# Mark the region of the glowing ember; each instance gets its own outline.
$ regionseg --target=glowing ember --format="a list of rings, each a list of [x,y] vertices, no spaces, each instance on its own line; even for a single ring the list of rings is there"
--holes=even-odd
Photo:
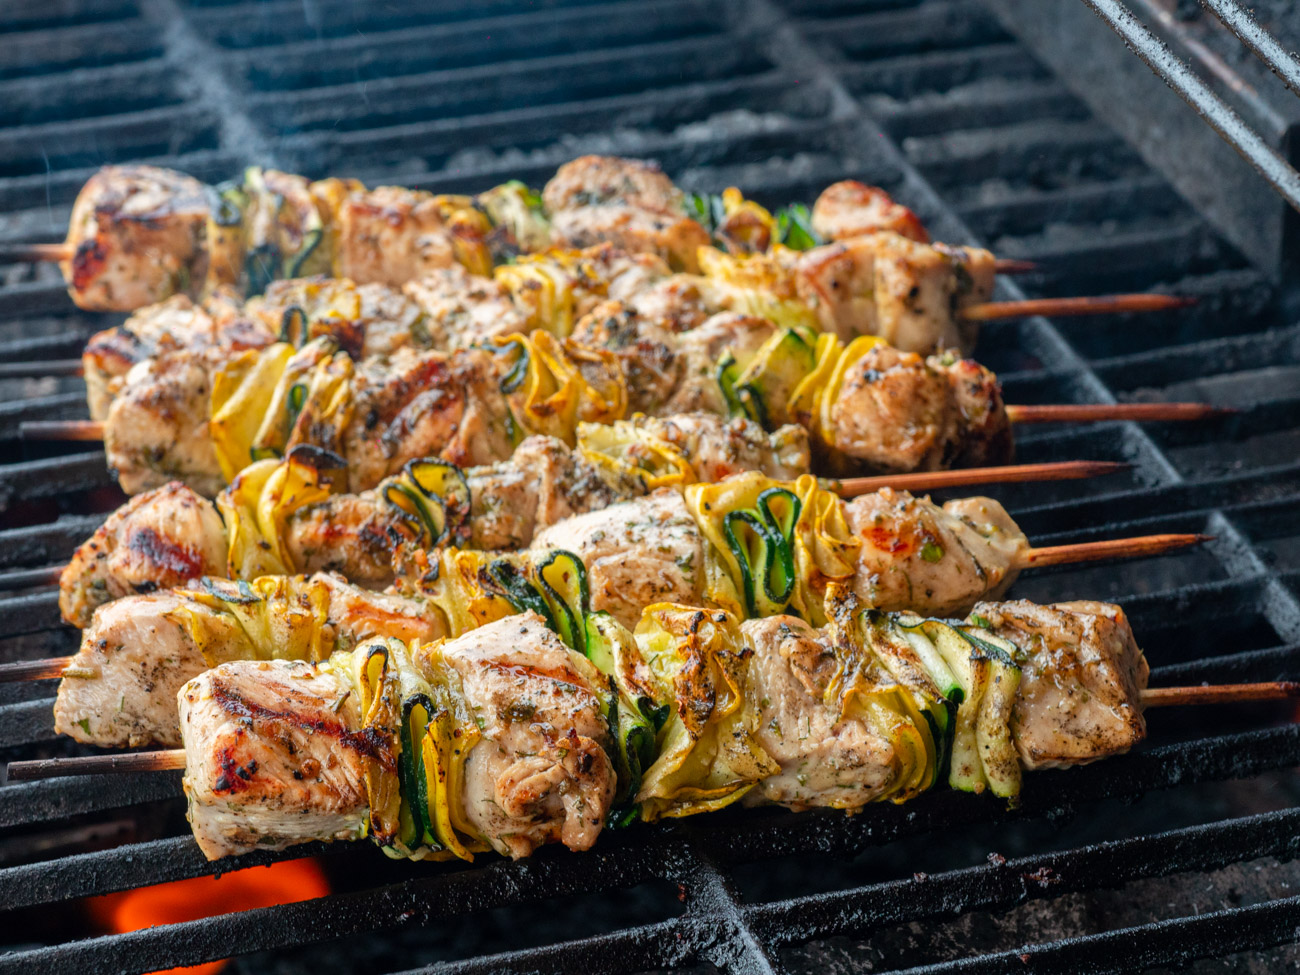
[[[219,877],[207,876],[139,888],[131,891],[92,898],[87,903],[92,917],[106,929],[121,933],[157,926],[184,922],[228,913],[323,897],[331,891],[320,866],[314,860],[293,860],[227,873]],[[158,974],[214,975],[226,965],[225,959],[191,967],[170,969]]]

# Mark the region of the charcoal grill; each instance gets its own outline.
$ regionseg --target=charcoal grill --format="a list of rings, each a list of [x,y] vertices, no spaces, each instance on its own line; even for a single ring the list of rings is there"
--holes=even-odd
[[[996,489],[1034,540],[1048,543],[1160,531],[1209,531],[1209,547],[1156,561],[1052,571],[1018,585],[1029,598],[1092,597],[1123,601],[1162,683],[1300,677],[1300,327],[1285,313],[1299,294],[1276,279],[1286,235],[1246,259],[1212,205],[1198,212],[1117,133],[1129,123],[1094,110],[1016,37],[1015,2],[992,0],[1002,22],[974,0],[887,0],[717,4],[696,0],[477,2],[142,0],[10,0],[0,12],[0,243],[58,239],[78,187],[101,163],[143,159],[219,180],[249,162],[448,191],[479,189],[510,175],[540,184],[561,161],[588,150],[655,158],[687,188],[716,190],[734,182],[769,206],[812,198],[825,183],[851,176],[882,185],[917,210],[938,239],[978,242],[1044,266],[1019,284],[1032,293],[1063,294],[1162,286],[1202,297],[1198,307],[1169,315],[1051,323],[1041,319],[989,326],[980,352],[1016,403],[1196,398],[1241,409],[1235,416],[1195,426],[1041,428],[1019,438],[1022,460],[1125,459],[1134,466],[1122,479]],[[316,854],[336,883],[329,898],[111,936],[95,936],[76,920],[79,898],[211,873],[183,826],[177,773],[57,780],[0,787],[0,971],[139,972],[233,956],[240,972],[633,971],[683,966],[702,971],[1111,972],[1201,963],[1207,971],[1275,971],[1300,959],[1300,809],[1300,729],[1281,706],[1158,716],[1140,752],[1083,769],[1031,776],[1019,809],[945,791],[852,817],[751,810],[603,836],[595,852],[456,867],[387,862],[374,849],[318,846],[240,859],[240,867]],[[15,437],[21,420],[85,417],[81,381],[47,364],[76,357],[87,336],[115,319],[74,311],[53,268],[0,267],[0,404],[0,572],[21,589],[0,599],[0,662],[72,652],[77,635],[58,624],[55,591],[38,583],[121,501],[97,450],[25,446]],[[52,734],[51,684],[0,686],[0,759],[74,753]],[[1111,59],[1120,42],[1104,32],[1065,60]],[[1038,52],[1051,56],[1042,34],[1025,30]]]

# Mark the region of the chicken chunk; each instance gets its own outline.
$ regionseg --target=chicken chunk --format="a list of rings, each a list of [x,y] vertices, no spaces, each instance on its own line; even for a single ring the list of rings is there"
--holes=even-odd
[[[964,615],[978,599],[996,599],[1011,585],[1019,571],[1019,558],[1028,547],[1027,539],[1001,505],[988,498],[967,498],[949,502],[941,508],[924,498],[887,488],[858,498],[845,505],[845,516],[850,530],[862,543],[853,584],[856,594],[869,606],[888,611],[909,610],[925,615],[949,617]]]
[[[424,312],[423,327],[428,336],[428,346],[439,349],[461,348],[495,338],[525,331],[526,320],[512,302],[509,292],[494,280],[471,274],[457,264],[428,274],[405,285],[403,290]]]
[[[946,374],[952,390],[960,434],[953,466],[970,467],[1003,465],[1010,462],[1014,454],[1014,438],[999,382],[995,374],[977,362],[950,353],[928,358],[927,365]]]
[[[704,585],[704,542],[679,490],[662,488],[647,497],[618,504],[562,521],[537,534],[532,547],[535,552],[561,548],[577,555],[587,568],[592,609],[608,612],[630,629],[636,625],[645,607],[657,602],[673,602],[694,605],[700,604]]]
[[[401,351],[390,358],[367,360],[358,365],[353,384],[355,406],[344,436],[351,488],[354,493],[374,486],[386,476],[396,473],[409,459],[436,456],[463,467],[491,462],[512,452],[503,415],[504,404],[498,390],[500,365],[488,351],[465,350],[449,353]]]
[[[702,292],[700,279],[690,275],[678,274],[648,285],[628,295],[611,294],[611,297],[621,298],[629,308],[644,320],[669,333],[687,332],[700,326],[713,313],[719,310],[711,305]]]
[[[677,341],[678,353],[682,361],[680,381],[667,401],[657,413],[685,413],[702,411],[727,414],[728,406],[718,380],[719,365],[726,356],[732,356],[741,363],[748,361],[777,329],[776,325],[767,319],[730,312],[725,312],[712,316],[697,328],[680,336]]]
[[[91,311],[130,311],[179,294],[195,295],[206,274],[206,232],[209,209],[206,188],[198,180],[171,170],[135,165],[103,167],[89,179],[74,202],[66,243],[72,256],[59,264],[76,305]]]
[[[968,351],[974,344],[976,326],[960,317],[961,309],[988,299],[992,292],[994,273],[993,255],[981,249],[922,244],[893,233],[883,232],[864,237],[857,237],[805,251],[796,265],[796,283],[799,295],[813,307],[824,329],[847,341],[860,335],[876,335],[901,350],[925,354],[952,348]]]
[[[112,514],[94,534],[76,550],[60,577],[60,608],[64,621],[80,628],[88,626],[94,611],[103,603],[129,595],[179,586],[203,575],[221,575],[226,572],[227,548],[225,527],[214,505],[179,482],[173,482],[139,495]]]
[[[592,206],[610,205],[627,206],[657,212],[669,212],[681,209],[683,197],[681,192],[656,164],[640,160],[609,156],[585,155],[562,165],[543,190],[543,203],[550,214]]]
[[[337,273],[360,284],[379,283],[399,287],[434,270],[451,266],[455,261],[452,232],[445,223],[439,206],[432,194],[388,186],[350,194],[340,205],[337,262]]]
[[[168,746],[181,744],[175,702],[180,687],[209,667],[203,654],[181,621],[187,597],[176,591],[169,591],[120,599],[103,605],[83,634],[81,646],[61,680],[54,708],[55,730],[83,743],[109,747],[137,747],[155,743]]]
[[[200,351],[210,348],[224,349],[234,352],[262,348],[274,341],[277,333],[265,327],[258,319],[232,312],[230,295],[223,293],[207,298],[203,305],[195,304],[187,295],[175,295],[165,301],[138,310],[123,325],[94,334],[87,344],[82,357],[90,415],[93,420],[104,420],[130,369],[150,357],[177,350]]]
[[[1080,601],[1039,606],[1023,600],[975,605],[974,615],[991,624],[993,632],[1020,648],[1021,680],[1012,717],[1012,730],[1023,767],[1030,769],[1067,767],[1126,752],[1146,736],[1140,694],[1147,684],[1149,668],[1122,609],[1114,604]]]
[[[917,215],[910,209],[896,202],[882,189],[853,180],[846,180],[829,185],[819,196],[813,207],[811,216],[813,231],[824,239],[836,241],[888,231],[922,243],[929,242],[929,236]]]
[[[550,214],[553,241],[561,246],[584,247],[606,241],[630,252],[657,254],[677,270],[698,271],[697,249],[710,243],[708,231],[685,214],[682,194],[656,165],[642,161],[587,155],[563,165],[543,190],[543,201]]]
[[[123,388],[111,406],[105,424],[105,448],[108,461],[125,493],[134,494],[178,479],[204,496],[213,496],[226,485],[209,432],[211,379],[217,368],[232,354],[227,350],[211,349],[194,352],[179,349],[139,363],[129,371]]]
[[[880,797],[894,781],[898,760],[892,744],[856,718],[838,716],[824,701],[824,694],[837,665],[834,649],[827,644],[827,637],[796,617],[780,616],[743,622],[742,633],[754,653],[749,666],[753,697],[758,701],[757,742],[780,767],[780,772],[761,780],[745,801],[752,804],[756,800],[777,803],[797,810],[825,806],[853,811]]]
[[[359,705],[335,674],[320,672],[305,662],[277,661],[231,661],[186,683],[179,695],[180,720],[185,733],[186,771],[183,784],[188,803],[188,817],[201,850],[210,860],[260,849],[276,850],[308,841],[357,839],[364,835],[368,809],[365,775],[366,759],[376,757],[379,747],[372,737],[359,733]]]
[[[716,413],[696,412],[674,414],[663,417],[638,417],[629,422],[645,429],[652,435],[678,447],[690,461],[698,481],[716,482],[734,474],[754,469],[774,479],[791,480],[809,472],[811,461],[807,431],[803,427],[787,425],[769,434],[753,421],[743,418],[728,419]]]
[[[599,834],[616,791],[616,773],[607,754],[612,745],[600,692],[602,677],[584,657],[568,648],[533,612],[496,621],[441,646],[442,657],[458,674],[466,696],[482,728],[483,739],[474,746],[467,758],[463,807],[468,820],[497,851],[516,858],[530,855],[539,845],[559,840],[572,850],[590,849]]]
[[[532,436],[522,442],[509,460],[471,469],[466,472],[471,491],[472,505],[473,547],[482,550],[509,550],[526,548],[539,532],[572,516],[605,508],[621,497],[602,477],[598,469],[559,440],[544,436]]]
[[[616,301],[607,301],[596,306],[574,325],[573,338],[580,346],[605,348],[617,356],[626,381],[630,412],[658,413],[682,381],[684,360],[679,353],[675,336],[656,322],[640,315],[627,305]]]
[[[834,450],[870,469],[901,472],[947,468],[960,450],[960,429],[953,389],[946,375],[919,356],[883,345],[873,348],[851,366],[832,406],[832,432]]]
[[[1010,425],[996,376],[982,366],[951,354],[924,358],[883,345],[873,348],[851,366],[832,406],[833,446],[849,466],[859,465],[872,469],[901,472],[1008,463],[1014,450]]]
[[[78,741],[108,747],[179,744],[181,739],[175,708],[176,694],[183,685],[216,662],[284,652],[283,648],[255,647],[234,617],[181,589],[119,599],[100,608],[83,634],[81,645],[60,683],[55,706],[56,729]],[[376,636],[390,636],[405,640],[430,640],[446,636],[441,614],[429,612],[421,602],[393,595],[368,592],[334,575],[322,574],[312,578],[325,586],[329,598],[326,636],[335,649],[345,650]],[[207,579],[208,588],[237,598],[243,595],[233,583]]]
[[[301,572],[337,572],[353,582],[369,588],[380,588],[392,582],[394,576],[393,557],[396,541],[390,532],[401,517],[382,497],[376,489],[356,494],[336,494],[321,502],[298,509],[285,522],[284,541],[294,569]]]

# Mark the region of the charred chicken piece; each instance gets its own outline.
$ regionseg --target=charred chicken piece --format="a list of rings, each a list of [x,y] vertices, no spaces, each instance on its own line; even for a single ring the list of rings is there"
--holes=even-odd
[[[80,628],[88,626],[95,610],[104,603],[125,596],[176,587],[202,575],[224,575],[226,571],[226,532],[214,505],[177,481],[138,495],[115,513],[76,551],[60,576],[60,609],[64,620]]]
[[[526,613],[484,626],[444,645],[440,654],[459,676],[464,695],[481,721],[483,739],[473,748],[466,763],[463,802],[465,814],[482,838],[499,852],[516,858],[530,855],[539,845],[559,841],[575,851],[591,848],[601,829],[615,793],[616,776],[608,755],[610,735],[598,689],[604,680],[589,661],[566,646],[535,613]]]
[[[363,725],[356,687],[345,677],[346,665],[332,660],[323,669],[291,661],[229,662],[191,681],[179,694],[187,757],[186,788],[190,819],[202,850],[211,859],[259,848],[277,849],[315,839],[354,839],[364,834],[370,796],[369,770],[378,767],[381,776],[397,778],[397,736]],[[413,654],[415,672],[441,683],[478,722],[478,735],[460,745],[451,760],[459,772],[441,781],[453,822],[464,824],[472,841],[513,857],[529,856],[539,845],[558,841],[575,850],[589,849],[603,827],[616,787],[599,673],[585,658],[566,647],[533,613],[494,622],[452,641]],[[434,676],[443,667],[453,676]]]
[[[211,579],[196,591],[177,589],[119,599],[100,608],[83,634],[80,648],[65,672],[55,704],[55,730],[82,742],[112,747],[181,743],[174,698],[183,684],[219,662],[281,653],[285,648],[260,646],[258,632],[278,634],[299,626],[313,627],[323,645],[346,649],[377,635],[407,639],[434,639],[444,635],[440,617],[429,614],[423,603],[393,595],[368,592],[329,573],[310,578],[294,577],[277,581],[280,593],[264,593],[248,602],[256,616],[241,619],[207,597],[207,589],[226,595],[237,604],[249,596],[234,583]],[[323,601],[310,611],[323,614],[306,622],[305,594]],[[250,620],[259,620],[267,630],[249,629]]]
[[[205,237],[209,210],[206,186],[197,180],[177,172],[152,166],[109,166],[98,171],[82,189],[73,207],[66,243],[72,256],[59,265],[80,307],[95,311],[132,310],[177,293],[196,296],[206,275]]]

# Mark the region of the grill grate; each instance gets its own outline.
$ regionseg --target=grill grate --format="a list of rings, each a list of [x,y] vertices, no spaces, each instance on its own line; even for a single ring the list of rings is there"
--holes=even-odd
[[[0,13],[0,242],[59,237],[78,187],[99,163],[142,157],[214,180],[250,161],[456,192],[512,176],[539,183],[561,162],[585,150],[656,157],[685,187],[715,190],[734,181],[767,205],[811,198],[824,184],[849,175],[882,185],[916,208],[938,239],[985,241],[1002,255],[1040,260],[1045,271],[1018,283],[1039,294],[1165,286],[1203,296],[1198,307],[1162,317],[992,324],[980,351],[1015,402],[1202,399],[1243,409],[1228,419],[1177,429],[1118,424],[1030,431],[1020,437],[1022,460],[1127,459],[1133,472],[1105,481],[998,488],[1027,532],[1044,543],[1155,531],[1207,531],[1217,538],[1206,550],[1124,566],[1060,569],[1024,581],[1017,591],[1041,599],[1063,594],[1123,600],[1162,682],[1300,677],[1300,403],[1300,326],[1279,312],[1297,297],[1270,284],[1112,130],[974,0],[711,4],[696,0],[589,2],[406,4],[118,0],[20,1]],[[485,859],[468,868],[386,863],[371,849],[311,847],[241,859],[240,866],[320,854],[340,888],[327,899],[120,935],[21,943],[14,923],[0,971],[144,971],[257,952],[246,970],[316,971],[392,971],[441,960],[438,971],[631,970],[690,964],[732,972],[844,970],[1103,971],[1170,965],[1294,942],[1297,900],[1284,893],[1157,916],[1155,900],[1120,923],[1041,929],[1015,949],[943,932],[1038,901],[1055,917],[1071,898],[1187,874],[1207,881],[1261,857],[1293,883],[1299,819],[1293,810],[1300,742],[1281,708],[1217,712],[1213,729],[1164,713],[1142,752],[1071,772],[1034,774],[1014,814],[995,801],[943,793],[853,817],[752,811],[605,836],[588,855],[551,850],[520,864]],[[51,822],[83,822],[162,803],[171,825],[146,841],[19,862],[0,853],[0,911],[19,920],[79,898],[213,872],[179,823],[176,774],[53,781],[0,787],[0,842]],[[119,500],[97,451],[25,447],[15,439],[20,420],[85,417],[80,380],[34,373],[32,378],[0,378],[0,574],[58,565]],[[115,319],[73,311],[52,268],[0,267],[0,360],[33,363],[77,356],[86,337]],[[38,586],[0,599],[0,661],[70,652],[77,635],[58,626],[54,589]],[[49,685],[0,686],[0,759],[69,752],[74,746],[52,739]],[[520,947],[517,918],[537,916],[540,947]],[[907,856],[934,858],[955,857],[908,880]],[[1017,855],[969,866],[991,848]],[[803,892],[824,862],[825,889]],[[840,938],[873,938],[835,956]],[[493,909],[513,910],[493,934]],[[919,939],[915,921],[939,933]]]

